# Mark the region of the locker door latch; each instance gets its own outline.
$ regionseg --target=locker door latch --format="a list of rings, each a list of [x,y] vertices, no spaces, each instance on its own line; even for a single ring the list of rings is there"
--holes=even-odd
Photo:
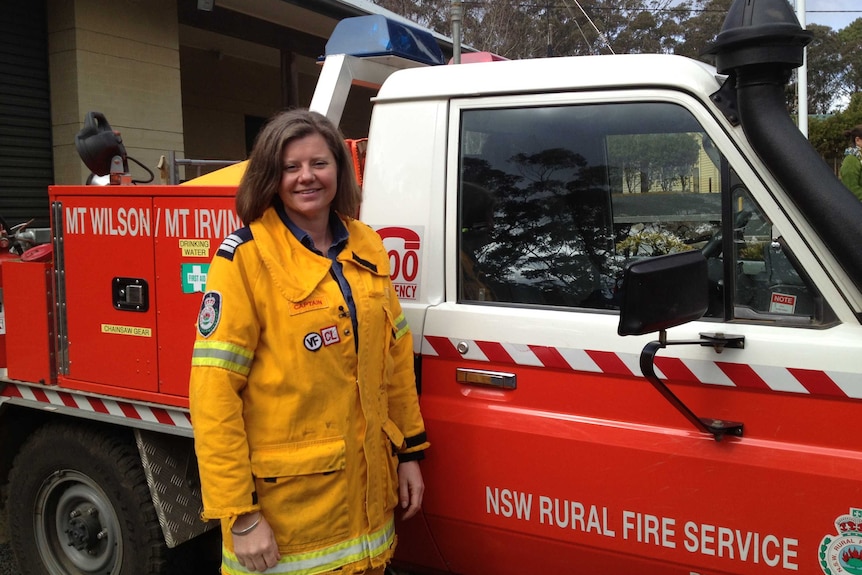
[[[112,290],[113,304],[116,309],[126,311],[146,312],[149,308],[149,290],[147,281],[140,278],[116,277],[112,279]]]

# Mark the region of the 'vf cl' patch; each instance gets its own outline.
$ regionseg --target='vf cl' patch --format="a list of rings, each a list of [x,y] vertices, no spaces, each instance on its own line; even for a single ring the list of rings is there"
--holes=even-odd
[[[321,336],[322,336],[324,345],[328,346],[340,342],[340,339],[337,326],[331,326],[321,330]]]
[[[317,352],[322,346],[329,346],[340,342],[340,337],[338,331],[337,326],[330,326],[325,328],[324,328],[319,332],[310,332],[305,336],[303,341],[305,348],[309,351]]]
[[[305,336],[303,341],[305,348],[309,351],[315,352],[321,348],[323,344],[323,339],[319,333],[315,332],[311,332]]]
[[[220,293],[215,291],[208,291],[203,296],[197,324],[198,331],[202,337],[207,337],[214,332],[219,322],[221,314],[221,307],[222,297]]]

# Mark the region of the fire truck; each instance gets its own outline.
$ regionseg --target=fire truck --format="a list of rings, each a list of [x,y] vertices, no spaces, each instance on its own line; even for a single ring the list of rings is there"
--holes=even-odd
[[[427,489],[422,515],[400,523],[396,567],[400,572],[461,574],[576,573],[661,575],[862,574],[862,448],[855,432],[862,406],[862,206],[814,151],[786,112],[784,87],[810,39],[784,0],[735,1],[713,46],[716,67],[672,55],[613,55],[511,61],[473,54],[470,63],[446,65],[431,37],[378,16],[344,20],[332,35],[311,107],[338,121],[352,85],[377,87],[367,142],[355,147],[364,198],[360,217],[378,231],[390,255],[390,274],[412,329],[421,406],[432,446],[422,464]],[[120,185],[50,187],[51,228],[34,230],[2,223],[11,250],[1,259],[3,330],[0,340],[0,479],[10,541],[22,574],[162,574],[171,551],[214,532],[203,522],[187,388],[195,321],[210,261],[224,237],[240,226],[232,202],[242,163],[179,185],[130,185],[120,140],[97,113],[79,134],[79,150],[88,167]]]

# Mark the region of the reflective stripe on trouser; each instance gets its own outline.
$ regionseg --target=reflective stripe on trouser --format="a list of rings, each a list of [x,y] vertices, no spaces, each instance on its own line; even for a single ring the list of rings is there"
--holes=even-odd
[[[392,546],[395,537],[394,520],[390,519],[386,526],[377,531],[311,552],[283,555],[277,565],[263,572],[269,574],[311,575],[324,573],[345,565],[382,554]],[[248,570],[239,563],[235,555],[226,548],[223,548],[222,572],[229,575],[250,575],[257,572]]]

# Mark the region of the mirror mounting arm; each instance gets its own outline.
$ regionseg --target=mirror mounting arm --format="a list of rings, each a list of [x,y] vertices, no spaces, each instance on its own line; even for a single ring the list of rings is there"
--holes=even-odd
[[[655,373],[654,362],[657,352],[669,345],[690,345],[713,346],[719,354],[724,347],[744,348],[744,337],[720,334],[701,334],[702,340],[667,341],[666,330],[660,330],[659,335],[659,340],[648,343],[643,349],[640,356],[640,368],[645,377],[662,395],[672,405],[701,432],[712,434],[715,440],[720,441],[726,434],[741,437],[743,433],[743,423],[699,417],[683,403]]]

